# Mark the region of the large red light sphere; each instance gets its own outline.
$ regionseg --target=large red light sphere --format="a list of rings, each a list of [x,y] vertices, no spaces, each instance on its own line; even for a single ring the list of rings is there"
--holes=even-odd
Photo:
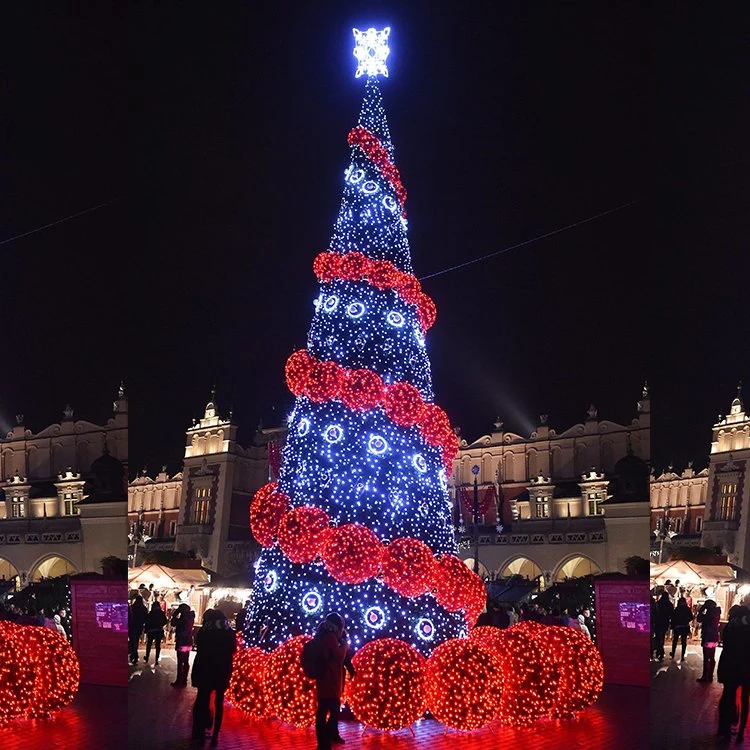
[[[314,260],[313,265],[313,269],[316,276],[323,282],[330,282],[338,276],[338,270],[340,257],[336,252],[325,251],[318,254]]]
[[[282,518],[279,524],[277,535],[277,540],[280,548],[293,563],[311,563],[318,557],[326,534],[329,530],[330,519],[326,512],[319,508],[307,506],[300,506],[289,511]]]
[[[558,692],[558,673],[556,669],[553,655],[543,640],[544,625],[523,622],[500,631],[502,639],[503,666],[505,679],[504,690],[500,707],[499,717],[503,723],[513,725],[527,725],[551,713],[554,707]]]
[[[405,537],[395,539],[384,547],[381,566],[384,583],[402,596],[415,597],[422,595],[431,588],[434,575],[435,560],[431,550],[423,541],[413,538]]]
[[[432,446],[439,447],[446,443],[450,438],[449,436],[452,432],[449,418],[443,409],[434,404],[425,404],[420,431],[425,440]]]
[[[418,304],[422,293],[420,282],[411,274],[403,273],[398,280],[396,288],[399,294],[407,303],[414,304]]]
[[[366,277],[369,267],[369,262],[368,258],[358,251],[355,251],[344,254],[341,258],[338,271],[340,277],[345,280],[352,281],[359,281]]]
[[[433,582],[434,594],[437,602],[451,612],[464,608],[466,604],[465,597],[466,589],[470,582],[472,573],[463,561],[452,555],[441,555],[435,560]]]
[[[352,662],[355,670],[355,676],[346,682],[346,699],[356,717],[364,724],[382,730],[397,730],[410,725],[424,714],[425,707],[424,680],[425,658],[412,646],[401,640],[388,638],[367,642],[355,655]]]
[[[461,730],[473,730],[488,725],[496,716],[504,693],[502,665],[493,652],[484,649],[467,639],[450,639],[437,647],[427,661],[425,671],[426,707],[438,720],[447,726]]]
[[[413,384],[402,382],[398,382],[386,387],[383,403],[387,416],[396,424],[403,427],[408,427],[420,422],[424,414],[425,406],[419,391]]]
[[[286,381],[290,391],[296,396],[305,395],[312,372],[316,362],[308,353],[306,350],[297,350],[287,360],[285,367],[285,373]]]
[[[246,648],[239,648],[235,653],[233,664],[233,669],[227,694],[228,699],[249,718],[258,719],[266,716],[266,699],[264,690],[265,670],[268,660],[268,654],[255,646]]]
[[[469,628],[473,628],[479,616],[485,607],[487,599],[487,592],[485,584],[481,577],[472,571],[469,571],[470,575],[463,584],[463,590],[461,594],[464,604],[465,619]]]
[[[301,664],[301,655],[304,644],[312,637],[308,635],[299,635],[285,642],[276,648],[268,657],[266,664],[264,684],[268,714],[277,717],[283,722],[300,727],[308,726],[314,722],[317,705],[316,690],[316,683],[304,674]]]
[[[321,556],[328,572],[338,581],[349,584],[359,584],[376,575],[380,567],[383,546],[375,533],[368,528],[358,524],[346,524],[330,530],[326,536],[321,551]]]
[[[25,716],[28,710],[34,693],[34,672],[30,654],[19,647],[21,641],[15,637],[20,634],[21,627],[9,622],[1,621],[0,626],[0,653],[2,657],[0,661],[0,727],[7,725],[10,721]]]
[[[342,392],[346,374],[345,370],[338,363],[331,361],[322,361],[316,363],[312,370],[307,389],[307,395],[313,402],[320,403],[338,397]]]
[[[360,410],[367,410],[377,407],[382,403],[385,392],[385,387],[381,378],[376,372],[366,369],[355,369],[347,372],[346,378],[341,390],[341,398],[345,406],[351,409]]]
[[[589,638],[577,629],[563,626],[548,626],[542,636],[538,639],[551,654],[558,674],[559,686],[555,706],[553,712],[555,716],[567,717],[590,706],[598,699],[603,687],[604,667],[598,650]]]
[[[389,261],[376,260],[371,262],[371,266],[368,276],[369,281],[377,288],[381,290],[394,288],[398,280],[398,271]]]
[[[265,485],[256,492],[251,503],[250,512],[250,525],[254,538],[264,547],[272,547],[281,519],[288,509],[288,497],[276,490],[277,483],[273,482]]]

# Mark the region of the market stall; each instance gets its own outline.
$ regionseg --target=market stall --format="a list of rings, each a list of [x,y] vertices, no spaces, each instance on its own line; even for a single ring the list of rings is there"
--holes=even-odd
[[[193,569],[171,568],[157,564],[148,564],[129,569],[128,574],[129,587],[131,596],[136,592],[140,592],[149,608],[153,597],[164,597],[168,614],[181,603],[187,603],[196,615],[196,622],[200,622],[204,611],[208,608],[208,591],[202,587],[210,581],[209,575],[202,569]]]

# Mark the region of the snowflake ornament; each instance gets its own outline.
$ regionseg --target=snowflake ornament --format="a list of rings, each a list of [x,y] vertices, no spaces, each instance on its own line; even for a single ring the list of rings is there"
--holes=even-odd
[[[356,44],[353,53],[358,62],[358,66],[354,77],[358,78],[365,74],[372,76],[382,75],[388,77],[386,61],[390,51],[387,43],[390,32],[390,26],[381,31],[371,28],[365,31],[354,28],[353,32]]]

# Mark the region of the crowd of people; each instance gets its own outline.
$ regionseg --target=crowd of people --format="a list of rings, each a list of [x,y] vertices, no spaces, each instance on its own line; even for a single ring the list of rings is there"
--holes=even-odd
[[[484,611],[477,620],[477,626],[492,626],[500,628],[507,628],[520,621],[530,620],[549,625],[560,625],[572,627],[580,630],[589,638],[593,640],[593,621],[591,609],[587,607],[582,607],[570,613],[568,609],[555,607],[545,608],[533,603],[528,604],[524,603],[517,607],[507,603],[499,603],[488,597],[485,613]]]
[[[67,609],[60,607],[46,607],[38,609],[32,604],[21,607],[16,605],[10,605],[0,604],[0,620],[10,621],[20,625],[28,625],[46,627],[57,632],[71,642],[72,635]]]

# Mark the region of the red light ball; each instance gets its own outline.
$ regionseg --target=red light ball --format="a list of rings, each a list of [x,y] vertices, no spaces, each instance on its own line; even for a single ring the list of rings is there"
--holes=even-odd
[[[325,251],[317,255],[313,263],[313,269],[316,276],[323,282],[329,282],[337,278],[340,260],[340,256],[336,252]]]
[[[344,385],[346,372],[345,369],[335,362],[331,361],[322,361],[316,363],[312,369],[307,389],[307,395],[313,401],[319,403],[336,398],[340,395]]]
[[[266,716],[266,701],[264,687],[265,671],[269,654],[254,646],[246,648],[239,648],[235,653],[233,664],[233,669],[227,694],[228,699],[249,718],[258,719]]]
[[[427,443],[435,447],[439,447],[449,440],[449,435],[454,434],[451,428],[450,421],[444,410],[435,404],[425,404],[420,431]]]
[[[317,705],[316,690],[316,683],[304,674],[301,664],[301,655],[304,644],[311,639],[311,635],[299,635],[283,643],[271,652],[266,663],[264,686],[268,715],[275,716],[284,722],[299,727],[308,726],[314,722]]]
[[[320,508],[307,506],[301,506],[291,510],[284,515],[279,524],[277,535],[279,547],[293,563],[311,563],[318,557],[323,543],[330,526],[330,519],[327,513]]]
[[[385,392],[385,387],[380,377],[376,372],[366,369],[349,370],[342,388],[341,397],[343,404],[353,410],[368,410],[379,406],[382,402]]]
[[[357,524],[346,524],[330,530],[326,536],[321,551],[321,557],[328,572],[338,581],[349,584],[359,584],[376,575],[379,570],[383,547],[376,534],[367,527]]]
[[[434,593],[437,602],[451,612],[464,608],[466,604],[464,594],[472,573],[463,561],[452,555],[442,555],[435,560],[433,583]]]
[[[339,265],[339,274],[340,278],[350,281],[360,281],[366,276],[369,269],[369,262],[368,258],[358,251],[354,251],[342,255]]]
[[[425,671],[426,704],[430,712],[441,722],[447,726],[461,730],[473,730],[488,725],[496,716],[504,693],[502,665],[495,655],[467,639],[450,639],[437,647],[427,661]]]
[[[381,568],[385,584],[403,596],[410,597],[416,597],[428,591],[431,587],[434,575],[435,560],[431,550],[425,543],[417,539],[405,537],[395,539],[383,548],[383,552]]]
[[[286,381],[290,391],[296,396],[305,395],[313,369],[316,363],[315,359],[310,356],[306,350],[299,350],[290,355],[286,363],[285,370]]]
[[[403,382],[398,382],[387,386],[383,403],[387,416],[396,424],[403,427],[408,427],[420,422],[424,414],[425,406],[419,390],[411,384]]]
[[[426,660],[414,647],[398,639],[385,638],[368,642],[357,652],[352,661],[355,672],[355,676],[346,682],[346,700],[357,718],[364,724],[378,729],[394,731],[410,725],[423,715],[425,708],[424,673]]]
[[[284,494],[276,491],[277,483],[273,482],[265,485],[256,492],[251,503],[250,512],[250,524],[253,535],[260,545],[267,548],[273,546],[279,524],[288,507],[288,497]]]

